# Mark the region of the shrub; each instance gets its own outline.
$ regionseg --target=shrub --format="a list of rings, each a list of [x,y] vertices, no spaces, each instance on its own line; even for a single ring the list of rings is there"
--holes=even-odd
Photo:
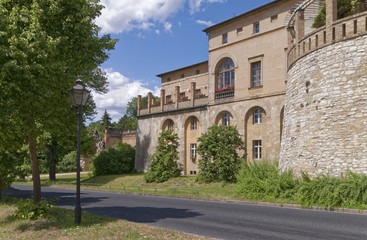
[[[76,151],[72,151],[63,157],[61,161],[56,164],[57,173],[58,172],[75,172],[76,170]]]
[[[291,171],[279,173],[278,167],[278,163],[276,162],[273,163],[268,161],[259,161],[261,162],[245,163],[242,167],[238,176],[238,181],[236,185],[236,189],[237,193],[247,199],[256,200],[266,200],[268,201],[276,199],[287,199],[296,200],[296,195],[299,183],[298,179],[293,178],[293,174]]]
[[[232,126],[218,126],[214,125],[209,128],[207,133],[198,138],[199,143],[198,152],[200,156],[199,161],[199,167],[200,171],[197,178],[198,181],[207,183],[212,182],[236,182],[236,176],[244,159],[238,156],[238,150],[244,150],[244,144],[236,128]]]
[[[145,182],[162,182],[166,181],[171,178],[180,176],[180,173],[182,170],[179,164],[177,163],[178,155],[177,149],[179,145],[178,140],[178,136],[170,131],[163,131],[160,135],[158,139],[158,145],[156,151],[151,158],[152,162],[150,165],[148,170],[144,176]]]
[[[367,176],[362,174],[357,174],[350,172],[344,177],[333,177],[325,175],[310,179],[307,174],[303,174],[303,181],[298,193],[300,202],[302,206],[324,206],[332,208],[339,207],[365,207],[367,204]]]
[[[26,199],[24,200],[19,200],[17,206],[18,204],[18,207],[15,213],[15,217],[22,219],[28,219],[35,220],[39,218],[44,218],[48,216],[51,208],[53,207],[51,203],[53,202],[51,201],[45,201],[43,200],[36,204],[34,204],[32,199]]]
[[[96,156],[92,159],[93,167],[93,175],[99,176],[100,175],[104,175],[119,174],[130,173],[134,170],[135,153],[135,149],[129,145],[125,143],[121,143],[115,147],[109,149],[101,152]]]

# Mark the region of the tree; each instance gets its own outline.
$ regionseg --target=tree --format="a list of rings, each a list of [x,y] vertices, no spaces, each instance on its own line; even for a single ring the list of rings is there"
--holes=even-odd
[[[337,3],[338,10],[337,11],[337,18],[340,19],[354,14],[359,12],[366,11],[367,9],[367,0],[338,0]],[[312,25],[312,28],[319,28],[326,25],[326,3],[324,2],[321,9],[320,10],[318,15],[316,16]]]
[[[241,162],[245,160],[238,155],[238,151],[245,149],[244,144],[236,128],[232,126],[218,126],[214,125],[209,128],[207,133],[198,138],[199,143],[198,150],[198,154],[200,155],[199,166],[200,171],[197,178],[199,181],[206,182],[236,182],[236,176],[241,166]]]
[[[106,110],[105,110],[104,114],[101,119],[100,121],[102,125],[104,130],[110,130],[112,126],[111,119],[110,115],[108,114]]]
[[[17,0],[12,1],[0,0],[0,68],[1,89],[0,100],[0,112],[11,122],[15,123],[19,129],[18,134],[24,136],[28,143],[29,153],[31,162],[33,185],[33,199],[36,204],[41,198],[40,181],[37,154],[37,138],[45,132],[50,132],[57,127],[63,130],[65,116],[72,116],[74,127],[76,123],[75,114],[70,106],[70,102],[67,90],[74,86],[76,78],[81,78],[89,87],[94,89],[98,92],[106,92],[106,78],[102,70],[97,67],[108,58],[107,51],[113,49],[116,42],[107,35],[98,37],[98,27],[93,20],[99,15],[102,7],[98,4],[98,0],[94,1],[77,0],[73,1],[63,0],[58,1],[50,0],[35,0],[31,1]],[[5,145],[8,138],[1,139],[0,145]]]
[[[177,149],[179,145],[178,140],[178,135],[170,131],[162,131],[158,139],[158,145],[156,151],[151,158],[152,161],[149,167],[149,169],[146,173],[144,177],[146,182],[162,182],[166,181],[171,178],[180,176],[182,169],[179,163],[177,162],[178,158],[178,154]]]

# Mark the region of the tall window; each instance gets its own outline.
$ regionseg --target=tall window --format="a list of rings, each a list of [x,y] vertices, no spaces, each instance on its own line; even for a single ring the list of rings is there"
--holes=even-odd
[[[261,140],[254,140],[253,143],[253,158],[256,159],[261,159],[261,150],[262,146],[261,144]]]
[[[168,129],[169,131],[173,131],[174,123],[172,120],[169,120],[168,123]]]
[[[196,117],[192,117],[191,120],[191,128],[190,129],[192,130],[196,130],[197,128],[197,118]]]
[[[231,117],[230,113],[225,113],[223,116],[223,125],[228,126],[230,125],[230,115]]]
[[[235,76],[234,63],[231,58],[227,58],[219,65],[218,69],[218,73],[217,77],[218,81],[217,88],[220,89],[226,88],[234,85]]]
[[[256,62],[252,63],[251,64],[251,81],[252,87],[255,87],[262,86],[261,77],[261,61]]]
[[[190,143],[190,149],[191,149],[190,153],[191,159],[196,160],[196,155],[197,157],[196,153],[197,145],[196,143],[192,143],[191,145]]]
[[[262,123],[262,109],[260,108],[258,108],[254,110],[254,124],[258,124]]]

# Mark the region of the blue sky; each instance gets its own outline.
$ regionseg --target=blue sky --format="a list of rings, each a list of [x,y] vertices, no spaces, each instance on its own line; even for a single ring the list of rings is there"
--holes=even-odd
[[[208,38],[202,30],[209,26],[223,21],[269,2],[271,0],[259,0],[255,1],[245,0],[101,0],[101,4],[105,6],[100,17],[95,21],[101,28],[100,34],[110,34],[114,38],[119,39],[114,50],[110,52],[110,58],[101,66],[107,73],[109,84],[109,92],[104,95],[93,94],[97,107],[98,113],[93,121],[99,121],[105,109],[111,116],[113,121],[117,121],[125,112],[127,104],[135,95],[146,95],[149,91],[158,96],[160,91],[160,80],[156,75],[162,73],[204,61],[208,60]]]

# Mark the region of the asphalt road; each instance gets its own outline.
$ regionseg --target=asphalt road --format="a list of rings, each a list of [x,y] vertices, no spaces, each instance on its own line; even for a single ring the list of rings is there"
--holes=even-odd
[[[239,239],[243,240],[252,239],[260,240],[265,239],[280,240],[291,239],[299,240],[306,239],[351,239],[360,240],[367,239],[367,216],[362,215],[317,211],[271,207],[252,205],[202,201],[159,197],[143,196],[128,194],[82,190],[82,210],[101,215],[114,217],[134,222],[146,224],[209,237],[225,239]],[[47,199],[60,198],[55,204],[64,208],[74,209],[75,203],[75,190],[71,190],[62,188],[42,187],[42,197]],[[22,198],[32,196],[32,186],[27,185],[13,185],[4,194]]]

